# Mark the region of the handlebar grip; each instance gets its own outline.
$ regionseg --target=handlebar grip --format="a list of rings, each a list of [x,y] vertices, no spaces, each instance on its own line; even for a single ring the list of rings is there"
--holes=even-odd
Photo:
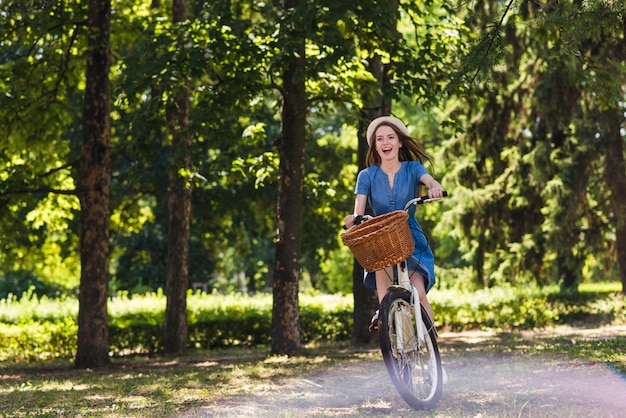
[[[411,206],[415,206],[419,204],[423,204],[432,200],[428,195],[423,196],[417,197],[409,201],[405,206],[404,210],[408,210]],[[448,193],[445,191],[443,191],[442,194],[443,197],[447,197]],[[433,199],[436,200],[440,200],[438,199]]]
[[[430,199],[429,195],[419,196],[420,201],[416,203],[421,203],[426,200]],[[444,190],[442,194],[444,196],[442,197],[447,197],[448,195],[447,191]]]

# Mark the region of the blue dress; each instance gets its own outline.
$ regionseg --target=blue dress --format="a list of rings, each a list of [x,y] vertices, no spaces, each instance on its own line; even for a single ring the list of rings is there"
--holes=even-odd
[[[388,177],[378,165],[371,166],[361,171],[357,178],[355,194],[367,195],[369,204],[375,216],[397,210],[403,210],[407,202],[417,196],[420,179],[427,172],[423,165],[417,161],[403,161],[400,168],[395,174],[392,190],[390,187]],[[415,245],[415,250],[408,262],[409,269],[419,272],[425,279],[426,292],[436,283],[434,268],[434,256],[420,225],[415,218],[415,205],[409,211],[409,223]],[[366,272],[364,283],[369,289],[376,289],[374,272]]]

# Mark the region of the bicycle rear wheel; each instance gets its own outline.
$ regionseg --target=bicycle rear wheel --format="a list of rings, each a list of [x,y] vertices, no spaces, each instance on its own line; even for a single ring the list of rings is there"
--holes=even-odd
[[[392,381],[403,399],[414,409],[423,409],[432,407],[438,402],[442,391],[442,368],[440,355],[437,344],[435,330],[429,317],[421,305],[422,321],[420,325],[424,331],[424,341],[419,344],[416,329],[416,319],[411,301],[411,293],[405,290],[390,290],[382,300],[379,313],[379,338],[384,361]]]

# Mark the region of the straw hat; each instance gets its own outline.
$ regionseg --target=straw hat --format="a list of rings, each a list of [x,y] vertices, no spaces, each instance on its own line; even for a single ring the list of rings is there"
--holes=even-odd
[[[371,143],[371,138],[375,131],[381,123],[387,123],[392,125],[407,136],[409,136],[408,129],[404,123],[399,119],[395,117],[391,116],[383,116],[375,119],[370,123],[367,129],[367,134],[366,138],[369,146]]]

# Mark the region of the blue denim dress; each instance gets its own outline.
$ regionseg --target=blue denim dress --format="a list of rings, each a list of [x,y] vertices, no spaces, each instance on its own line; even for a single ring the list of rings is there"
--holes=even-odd
[[[390,188],[388,177],[378,165],[368,167],[360,172],[357,179],[355,194],[367,195],[369,204],[375,216],[397,210],[403,210],[407,202],[417,196],[420,179],[427,172],[423,165],[416,161],[404,161],[395,175],[393,189]],[[426,292],[436,283],[434,268],[434,256],[420,225],[415,218],[415,206],[409,210],[409,223],[415,245],[414,253],[408,261],[409,269],[419,272],[425,279]],[[366,272],[364,280],[365,286],[371,289],[376,289],[374,272]]]

